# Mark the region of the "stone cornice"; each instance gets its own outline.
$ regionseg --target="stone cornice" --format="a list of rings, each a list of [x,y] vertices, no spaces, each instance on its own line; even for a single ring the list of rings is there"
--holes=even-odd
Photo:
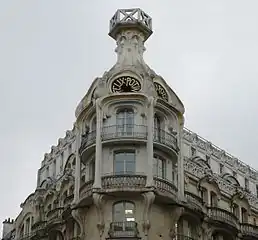
[[[230,154],[225,152],[225,151],[214,145],[210,142],[199,136],[195,133],[185,128],[183,132],[183,141],[185,141],[191,144],[192,146],[205,152],[207,156],[213,156],[218,159],[229,168],[233,170],[233,171],[237,171],[243,174],[248,178],[250,178],[258,181],[258,173],[257,171]]]

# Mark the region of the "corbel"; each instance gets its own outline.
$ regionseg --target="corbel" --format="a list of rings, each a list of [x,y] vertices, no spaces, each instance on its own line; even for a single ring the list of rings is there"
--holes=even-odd
[[[105,225],[104,221],[104,217],[103,206],[104,205],[103,200],[104,195],[102,194],[97,193],[93,193],[93,201],[96,208],[98,220],[97,227],[99,231],[100,238],[101,238],[104,232]]]
[[[148,236],[148,233],[151,226],[150,221],[150,213],[152,205],[155,199],[155,195],[154,192],[150,191],[150,192],[143,193],[142,195],[144,198],[144,203],[143,220],[143,231],[146,237]]]
[[[86,223],[87,215],[89,208],[85,208],[85,207],[83,208],[74,208],[71,213],[76,222],[78,223],[80,230],[79,238],[82,239],[86,239],[87,232],[86,228]]]

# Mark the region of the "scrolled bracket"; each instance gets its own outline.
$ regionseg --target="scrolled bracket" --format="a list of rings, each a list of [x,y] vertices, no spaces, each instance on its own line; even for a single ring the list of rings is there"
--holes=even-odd
[[[143,220],[143,225],[142,225],[145,236],[148,236],[148,233],[151,226],[150,221],[150,213],[152,205],[155,199],[155,195],[154,192],[150,191],[150,192],[143,193],[142,195],[144,198],[144,203]]]
[[[103,199],[104,195],[97,193],[93,193],[93,201],[97,211],[98,220],[97,227],[99,231],[100,238],[101,238],[104,232],[105,227],[104,218],[103,207],[104,203]]]

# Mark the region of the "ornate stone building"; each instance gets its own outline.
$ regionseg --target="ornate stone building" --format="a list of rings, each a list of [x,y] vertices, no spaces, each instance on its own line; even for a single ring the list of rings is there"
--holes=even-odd
[[[46,154],[39,170],[37,188],[21,205],[22,210],[14,222],[9,220],[4,222],[4,239],[28,240],[45,239],[55,240],[90,239],[134,239],[157,240],[161,239],[188,240],[221,240],[258,239],[258,200],[257,196],[258,172],[184,127],[184,106],[178,97],[161,76],[157,75],[144,61],[143,54],[145,50],[144,43],[152,33],[152,19],[140,9],[121,9],[116,12],[110,22],[110,35],[116,42],[117,63],[101,77],[95,79],[76,109],[76,121],[72,130],[67,131],[65,137],[58,140],[57,146],[52,146],[51,152]]]

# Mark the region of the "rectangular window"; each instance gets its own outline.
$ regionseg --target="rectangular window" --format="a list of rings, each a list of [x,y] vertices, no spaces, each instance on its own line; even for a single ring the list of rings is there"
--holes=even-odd
[[[155,155],[154,154],[153,170],[154,177],[155,176],[162,178],[165,178],[166,176],[166,164],[165,159],[162,158],[162,157]]]
[[[94,180],[95,178],[95,160],[94,159],[90,162],[89,169],[89,176],[90,180]]]
[[[134,123],[134,113],[132,109],[123,109],[117,113],[116,120],[117,133],[124,135],[132,135],[133,131]]]
[[[248,190],[249,190],[249,182],[247,178],[245,178],[245,189]]]
[[[131,150],[127,151],[121,152],[116,152],[114,158],[114,173],[117,174],[134,174],[135,172],[135,151],[130,151]]]
[[[258,199],[258,185],[256,185],[256,193]]]

